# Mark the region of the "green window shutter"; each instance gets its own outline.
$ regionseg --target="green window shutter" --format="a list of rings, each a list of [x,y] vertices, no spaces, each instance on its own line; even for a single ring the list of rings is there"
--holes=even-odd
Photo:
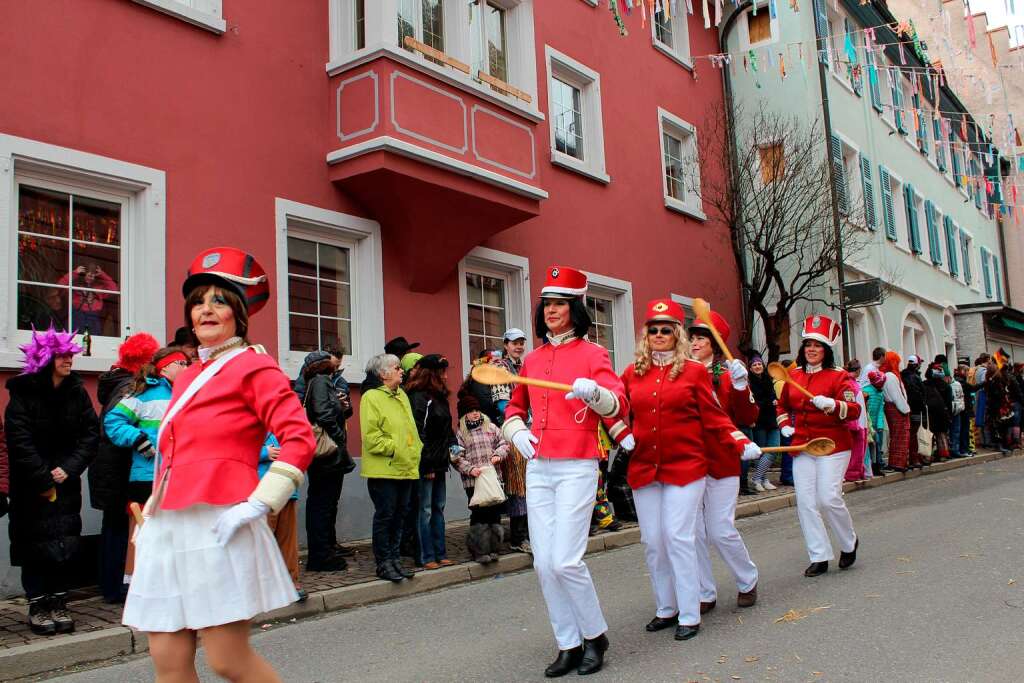
[[[844,216],[849,215],[849,208],[847,186],[841,140],[836,134],[831,135],[832,151],[832,158],[834,174],[834,179],[839,213]]]
[[[823,0],[813,0],[813,9],[817,26],[818,37],[820,38],[819,47],[819,58],[821,62],[827,65],[829,64],[828,45],[828,41],[829,31],[825,4]]]
[[[934,135],[936,155],[936,159],[939,170],[944,172],[947,168],[946,161],[945,148],[942,143],[941,124],[941,114],[938,118],[932,117],[932,126]]]
[[[989,266],[988,253],[986,249],[981,248],[980,251],[984,290],[984,294],[987,298],[991,298],[992,294],[991,279],[991,275]]]
[[[991,258],[992,262],[992,272],[995,289],[995,299],[1001,301],[1002,297],[1001,282],[999,274],[998,258],[993,254]]]
[[[905,184],[905,190],[908,218],[909,240],[911,251],[915,254],[921,254],[923,250],[921,245],[919,219],[917,207],[915,201],[915,196],[912,184]]]
[[[955,142],[952,132],[949,140],[954,143],[950,149],[952,165],[952,169],[955,186],[959,189],[962,185],[962,181],[961,177],[962,173],[959,150],[955,148]]]
[[[893,241],[897,240],[892,192],[890,178],[888,171],[884,166],[879,166],[879,171],[882,201],[882,210],[886,233],[887,238]]]
[[[868,228],[875,231],[877,227],[877,218],[875,210],[874,188],[872,178],[872,167],[869,159],[862,154],[860,157],[861,164],[863,191],[863,195],[865,207],[865,221]]]
[[[972,157],[969,162],[971,181],[973,189],[974,201],[976,208],[981,209],[982,205],[982,193],[984,189],[979,179],[980,174],[976,160]]]
[[[941,252],[941,246],[938,237],[937,211],[933,202],[927,199],[924,203],[928,240],[929,252],[931,260],[934,265],[941,265],[942,261]]]
[[[943,220],[947,253],[949,262],[949,272],[952,277],[956,278],[959,274],[959,270],[956,243],[956,237],[957,229],[950,216],[945,216]]]
[[[902,134],[906,134],[907,132],[903,115],[903,111],[904,99],[901,84],[901,75],[897,68],[896,74],[893,78],[893,90],[894,112],[894,118],[897,129]]]
[[[966,233],[962,228],[959,233],[963,265],[965,284],[972,284],[972,277],[969,242]]]
[[[880,89],[879,76],[873,52],[865,49],[868,77],[870,94],[873,107],[879,112],[883,111]]]

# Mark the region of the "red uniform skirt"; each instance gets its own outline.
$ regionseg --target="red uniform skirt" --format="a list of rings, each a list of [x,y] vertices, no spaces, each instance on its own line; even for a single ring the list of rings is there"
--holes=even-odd
[[[902,413],[892,404],[887,402],[883,407],[889,430],[888,466],[895,469],[908,469],[909,453],[910,425],[909,416]]]

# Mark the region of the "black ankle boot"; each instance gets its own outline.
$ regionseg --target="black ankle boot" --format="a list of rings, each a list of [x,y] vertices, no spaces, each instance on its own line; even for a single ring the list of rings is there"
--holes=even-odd
[[[564,676],[578,667],[583,657],[583,646],[578,646],[568,650],[560,650],[556,659],[545,670],[545,676],[551,678]]]
[[[377,566],[376,574],[379,578],[397,583],[401,582],[405,579],[395,568],[392,562],[388,561],[384,561]]]
[[[40,596],[29,601],[28,618],[28,623],[32,632],[38,635],[51,635],[56,633],[56,625],[52,616],[48,599],[44,596]]]
[[[855,541],[855,548],[850,552],[841,552],[840,558],[838,562],[839,568],[843,570],[847,569],[855,563],[856,559],[857,550],[859,546],[859,537],[857,537]]]
[[[603,657],[609,646],[609,641],[606,634],[603,634],[593,639],[585,639],[583,647],[583,656],[577,671],[578,675],[588,675],[600,671],[603,665]]]
[[[408,569],[403,566],[400,560],[393,560],[392,563],[393,567],[397,573],[406,579],[410,579],[415,577],[415,573]]]
[[[804,577],[815,577],[825,573],[828,571],[828,561],[823,561],[821,562],[812,562],[807,568],[804,573]]]
[[[49,599],[50,613],[56,628],[56,633],[72,633],[75,629],[75,623],[67,608],[67,592],[51,595]]]

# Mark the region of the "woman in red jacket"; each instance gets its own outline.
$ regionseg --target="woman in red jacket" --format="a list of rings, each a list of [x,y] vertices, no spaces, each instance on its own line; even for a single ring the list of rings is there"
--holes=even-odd
[[[702,508],[702,521],[697,524],[697,551],[701,597],[701,613],[707,613],[716,606],[717,590],[712,569],[709,544],[713,544],[733,575],[738,590],[737,603],[738,607],[750,607],[756,604],[758,571],[735,525],[735,514],[740,485],[741,463],[735,452],[723,448],[716,439],[708,437],[706,447],[709,451],[708,472]],[[749,388],[747,369],[740,360],[724,361],[720,358],[709,328],[704,322],[695,320],[689,327],[691,356],[706,367],[715,395],[732,422],[736,427],[751,427],[757,419],[759,409]],[[728,340],[730,329],[726,320],[713,310],[710,317],[724,342]]]
[[[675,638],[682,641],[697,635],[700,623],[700,600],[697,557],[695,545],[708,468],[706,440],[714,441],[729,457],[752,459],[760,456],[760,449],[738,430],[716,400],[704,365],[689,359],[689,343],[683,331],[684,309],[669,299],[658,299],[648,303],[646,328],[638,341],[637,360],[623,373],[623,381],[633,416],[632,432],[636,442],[626,477],[633,491],[657,610],[646,630],[652,632],[675,626]]]
[[[845,423],[858,417],[861,409],[849,384],[845,370],[835,368],[832,347],[838,340],[841,330],[836,322],[824,316],[812,315],[805,320],[802,333],[803,342],[796,361],[798,367],[789,372],[792,380],[813,394],[813,400],[787,382],[777,405],[777,421],[784,436],[791,437],[794,444],[804,443],[814,437],[828,437],[835,441],[836,449],[830,456],[814,456],[800,452],[792,461],[798,516],[811,563],[803,574],[810,578],[826,572],[834,553],[822,516],[826,518],[842,549],[838,567],[845,570],[855,562],[859,540],[853,528],[852,519],[843,499],[842,487],[852,448],[851,434]]]
[[[250,255],[234,248],[220,247],[202,252],[192,264],[183,287],[185,320],[198,340],[200,361],[179,374],[159,434],[153,494],[145,506],[146,521],[136,537],[136,565],[125,606],[123,623],[147,633],[157,681],[197,680],[194,662],[198,634],[202,639],[208,663],[216,674],[230,680],[279,681],[272,668],[250,648],[249,637],[251,617],[295,602],[298,596],[266,520],[268,512],[279,512],[301,481],[315,449],[311,428],[286,376],[273,359],[247,342],[248,316],[263,307],[270,293],[264,270]],[[268,431],[280,441],[280,454],[261,480],[257,474],[258,456]]]

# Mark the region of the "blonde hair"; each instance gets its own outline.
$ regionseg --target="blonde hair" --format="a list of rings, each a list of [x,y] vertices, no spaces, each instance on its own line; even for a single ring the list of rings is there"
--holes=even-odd
[[[668,379],[673,380],[678,376],[687,360],[691,358],[689,347],[689,339],[682,325],[665,321],[652,321],[652,323],[663,324],[670,324],[677,342],[673,350],[674,354]],[[648,340],[647,329],[648,325],[646,323],[641,329],[638,335],[635,354],[634,371],[637,376],[643,376],[653,365],[651,348]]]

